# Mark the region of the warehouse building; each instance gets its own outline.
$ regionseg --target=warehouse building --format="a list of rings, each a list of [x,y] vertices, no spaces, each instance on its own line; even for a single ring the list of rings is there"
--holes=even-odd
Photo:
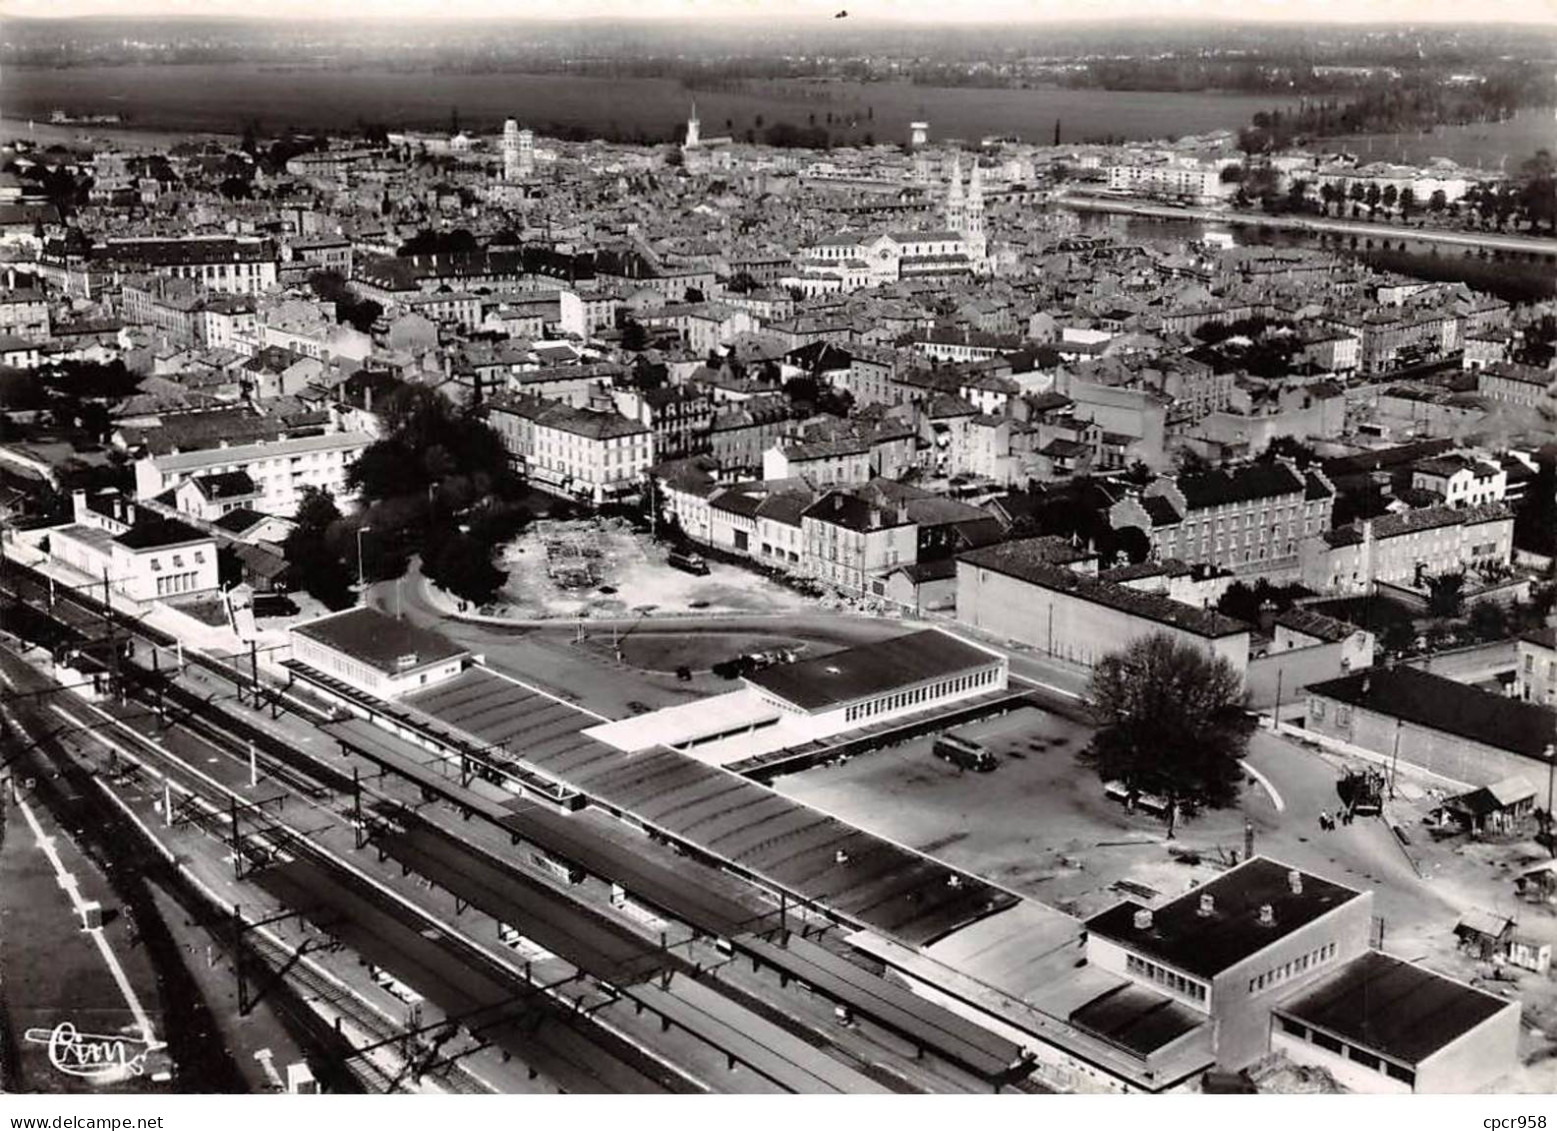
[[[1308,686],[1304,727],[1315,734],[1367,750],[1382,758],[1417,766],[1452,782],[1481,787],[1514,777],[1544,777],[1557,731],[1557,709],[1492,693],[1408,666],[1377,667]]]
[[[1262,857],[1256,857],[1154,909],[1129,899],[1086,921],[1087,967],[1123,976],[1130,983],[1079,1006],[1068,1019],[1074,1027],[1133,1051],[1144,1061],[1208,1040],[1218,1068],[1237,1071],[1273,1051],[1325,1069],[1349,1090],[1367,1092],[1469,1092],[1488,1086],[1516,1066],[1520,1006],[1370,948],[1373,892],[1353,889]]]
[[[1517,1001],[1508,1001],[1378,952],[1369,952],[1275,1010],[1271,1046],[1301,1063],[1323,1068],[1350,1090],[1360,1092],[1468,1093],[1492,1083],[1516,1063],[1521,1010]]]
[[[965,553],[958,558],[956,608],[959,623],[1028,645],[1053,656],[1089,666],[1143,636],[1162,632],[1228,660],[1241,677],[1248,670],[1251,632],[1247,625],[1212,611],[1104,580],[1083,571],[1096,568],[1095,558],[1066,565],[1055,562],[1052,539],[1036,538],[998,544]]]

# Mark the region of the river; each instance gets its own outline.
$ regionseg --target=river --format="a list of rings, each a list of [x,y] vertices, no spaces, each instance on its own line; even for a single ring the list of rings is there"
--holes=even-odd
[[[1375,268],[1431,280],[1463,282],[1473,288],[1517,304],[1557,298],[1557,273],[1544,255],[1516,252],[1479,252],[1406,239],[1383,240],[1332,233],[1312,233],[1256,227],[1223,227],[1194,220],[1176,220],[1079,212],[1083,232],[1110,232],[1145,242],[1174,242],[1200,238],[1209,227],[1230,232],[1239,246],[1297,247],[1322,250],[1361,261]]]
[[[495,133],[509,115],[545,133],[553,126],[661,140],[671,137],[695,98],[706,135],[735,134],[783,120],[799,125],[831,123],[837,141],[906,140],[910,120],[928,119],[934,139],[1011,135],[1048,144],[1058,119],[1065,141],[1113,138],[1142,140],[1237,128],[1274,103],[1264,96],[1215,93],[1159,93],[1058,89],[984,89],[923,87],[904,84],[788,80],[745,82],[724,88],[691,90],[673,79],[606,79],[563,74],[467,73],[245,64],[46,68],[10,67],[0,77],[0,97],[9,118],[45,122],[56,107],[77,115],[118,113],[140,129],[235,132],[256,116],[267,130],[346,128],[365,120],[399,128],[447,128],[455,111],[464,127]]]

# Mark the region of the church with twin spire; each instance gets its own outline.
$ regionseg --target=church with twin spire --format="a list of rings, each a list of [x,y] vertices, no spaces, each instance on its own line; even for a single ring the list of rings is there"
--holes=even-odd
[[[984,189],[981,169],[975,156],[965,181],[961,153],[954,155],[944,197],[943,228],[931,230],[898,230],[882,232],[843,232],[823,238],[800,252],[799,270],[790,285],[807,294],[850,290],[908,279],[954,278],[985,274],[989,269],[988,245],[984,230]]]

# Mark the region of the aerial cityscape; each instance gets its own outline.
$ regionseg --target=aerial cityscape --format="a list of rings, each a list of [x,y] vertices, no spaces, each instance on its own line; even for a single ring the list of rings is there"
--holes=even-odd
[[[1511,5],[1490,23],[1426,0],[1416,23],[1281,2],[1256,15],[1198,0],[1155,20],[1123,4],[800,6],[764,24],[740,4],[588,5],[564,19],[481,1],[456,18],[408,4],[187,8],[69,2],[0,11],[0,1095],[45,1097],[288,1094],[1553,1094],[1557,1074],[1557,19]]]

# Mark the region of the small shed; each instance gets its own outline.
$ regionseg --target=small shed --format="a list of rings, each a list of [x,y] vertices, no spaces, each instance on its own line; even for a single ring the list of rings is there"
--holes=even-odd
[[[1507,956],[1509,964],[1541,974],[1545,974],[1551,965],[1552,944],[1539,942],[1526,936],[1514,935],[1510,942]]]
[[[1550,860],[1524,871],[1515,880],[1516,891],[1520,898],[1528,902],[1543,903],[1557,903],[1557,860]]]
[[[1485,961],[1491,961],[1506,954],[1513,935],[1514,923],[1510,917],[1473,908],[1464,914],[1454,928],[1460,948]]]
[[[1429,817],[1429,822],[1439,827],[1456,827],[1461,831],[1479,835],[1505,835],[1517,833],[1533,816],[1537,791],[1524,778],[1512,777],[1449,799]]]

